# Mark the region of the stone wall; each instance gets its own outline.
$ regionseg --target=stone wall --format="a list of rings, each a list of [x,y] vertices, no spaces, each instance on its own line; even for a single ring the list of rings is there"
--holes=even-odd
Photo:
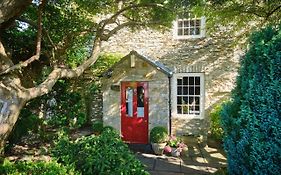
[[[132,50],[136,50],[139,54],[147,55],[161,62],[175,72],[205,72],[205,120],[191,119],[193,120],[185,119],[185,120],[172,117],[172,129],[174,134],[200,134],[206,135],[209,124],[208,114],[214,106],[229,97],[231,91],[234,87],[237,74],[237,70],[239,66],[239,57],[243,54],[242,49],[234,45],[235,36],[228,32],[227,28],[217,27],[212,33],[203,38],[195,39],[177,40],[173,38],[172,31],[167,31],[161,32],[148,29],[133,32],[127,28],[120,31],[106,43],[104,43],[103,52],[127,54]],[[155,106],[153,109],[158,110],[162,108]]]
[[[132,50],[136,50],[139,54],[147,55],[159,61],[176,72],[179,69],[186,69],[193,65],[199,65],[201,68],[200,72],[205,72],[206,78],[206,109],[209,109],[223,98],[228,95],[233,88],[235,83],[235,79],[237,75],[237,70],[239,66],[239,59],[241,54],[244,54],[239,47],[234,47],[234,37],[225,30],[219,29],[219,28],[208,36],[204,38],[198,39],[177,40],[173,39],[172,33],[171,31],[161,32],[150,29],[133,32],[125,29],[119,32],[106,43],[104,43],[103,50],[105,52],[128,54]]]
[[[169,101],[168,97],[169,89],[169,81],[168,76],[151,65],[143,60],[136,57],[135,67],[133,68],[130,67],[130,61],[129,57],[124,58],[120,62],[115,65],[112,73],[110,78],[104,78],[103,83],[102,92],[103,90],[103,118],[104,124],[112,126],[118,130],[120,130],[121,124],[120,114],[121,96],[120,88],[121,84],[121,81],[148,81],[149,111],[149,131],[155,126],[160,125],[169,128]],[[119,86],[119,88],[112,88],[112,85]]]
[[[218,28],[204,38],[197,39],[177,40],[173,39],[172,31],[159,32],[154,30],[146,29],[139,31],[133,32],[127,29],[122,30],[119,32],[106,43],[104,43],[103,50],[105,52],[128,54],[131,50],[135,50],[141,54],[147,55],[161,62],[175,72],[185,69],[188,72],[192,72],[192,67],[195,66],[200,67],[199,72],[205,72],[205,89],[206,95],[205,102],[206,116],[213,106],[229,96],[230,92],[234,86],[237,74],[237,70],[239,66],[239,59],[241,54],[243,54],[240,48],[234,45],[234,36],[228,32],[227,28]]]
[[[100,91],[96,91],[92,93],[91,93],[89,97],[87,97],[87,115],[90,116],[91,121],[93,122],[97,120],[102,120],[103,113],[102,111],[103,107],[102,102],[102,92]]]

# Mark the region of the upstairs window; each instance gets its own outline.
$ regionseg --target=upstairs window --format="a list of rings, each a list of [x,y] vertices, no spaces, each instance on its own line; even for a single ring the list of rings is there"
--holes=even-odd
[[[200,38],[205,36],[205,17],[198,18],[194,17],[196,18],[189,18],[187,19],[183,18],[179,18],[175,21],[174,22],[174,27],[173,34],[175,39],[181,39],[196,38]]]

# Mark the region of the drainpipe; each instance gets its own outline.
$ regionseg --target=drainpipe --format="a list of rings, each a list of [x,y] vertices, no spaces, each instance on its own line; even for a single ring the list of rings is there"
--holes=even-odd
[[[172,107],[171,102],[171,79],[172,75],[168,77],[169,81],[169,97],[168,101],[169,105],[169,117],[168,115],[169,119],[169,135],[171,135],[172,124],[171,115],[171,105]]]

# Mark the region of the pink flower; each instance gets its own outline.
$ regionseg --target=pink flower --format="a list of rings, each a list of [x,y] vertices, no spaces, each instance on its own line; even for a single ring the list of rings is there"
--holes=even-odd
[[[170,153],[171,153],[172,149],[169,145],[166,145],[164,149],[165,152]]]

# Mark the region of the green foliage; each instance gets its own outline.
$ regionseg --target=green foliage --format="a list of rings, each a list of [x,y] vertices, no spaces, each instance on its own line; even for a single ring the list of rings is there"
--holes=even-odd
[[[210,118],[211,122],[210,129],[211,133],[211,137],[217,140],[222,141],[223,137],[223,130],[221,124],[221,113],[223,105],[224,104],[218,104],[220,105],[215,106],[213,110],[210,113]]]
[[[225,167],[221,168],[220,168],[214,173],[212,174],[216,175],[228,175],[227,168]]]
[[[168,133],[166,128],[161,126],[157,126],[153,128],[150,132],[150,141],[153,143],[163,143],[167,141],[168,139]]]
[[[178,137],[174,136],[170,136],[168,141],[167,144],[168,145],[172,147],[179,147],[177,146],[181,143],[181,139]]]
[[[102,73],[112,66],[117,62],[124,56],[120,54],[115,54],[103,53],[105,54],[101,54],[98,59],[96,63],[92,66],[92,70],[91,68],[93,74],[97,76],[100,76],[101,74]]]
[[[58,161],[66,165],[74,165],[77,170],[81,171],[83,175],[102,174],[148,174],[144,169],[143,165],[141,164],[129,150],[127,144],[123,143],[116,131],[106,130],[101,135],[97,136],[90,136],[81,138],[75,141],[71,141],[66,137],[62,138],[56,145],[53,151],[53,155],[58,159]]]
[[[67,65],[71,67],[75,67],[85,61],[89,55],[93,38],[96,34],[98,23],[103,15],[113,14],[119,11],[118,5],[119,1],[107,0],[97,0],[93,1],[81,0],[62,0],[58,1],[48,1],[44,7],[44,12],[42,21],[44,30],[43,32],[42,49],[46,58],[40,58],[41,62],[38,64],[44,64],[52,67],[52,65]],[[171,26],[173,20],[178,7],[180,0],[169,1],[163,0],[129,0],[125,1],[122,1],[123,7],[135,5],[137,6],[134,8],[127,8],[122,15],[130,20],[142,24],[127,26],[133,28],[148,27],[161,28],[160,25],[165,26]],[[1,37],[8,46],[13,58],[17,63],[19,58],[27,59],[35,53],[36,33],[37,28],[36,23],[38,16],[38,2],[34,1],[27,9],[21,17],[21,22],[17,21],[16,25],[3,32]],[[26,21],[31,21],[32,25],[26,23]],[[151,4],[144,7],[142,5],[144,4]],[[135,8],[140,4],[142,4],[139,8]],[[43,61],[49,60],[44,63],[41,61]],[[154,3],[159,5],[151,5]]]
[[[70,129],[74,128],[78,128],[84,125],[87,121],[87,117],[85,113],[85,104],[80,93],[76,92],[72,92],[68,90],[70,83],[64,80],[59,80],[56,84],[54,88],[55,90],[50,95],[46,96],[46,103],[51,103],[53,103],[49,100],[51,99],[55,99],[57,103],[52,105],[50,104],[46,110],[51,112],[50,115],[51,115],[47,120],[47,124],[52,126],[61,127],[69,127]]]
[[[13,163],[5,159],[3,163],[3,164],[0,165],[0,174],[3,175],[35,175],[39,174],[44,175],[65,175],[67,174],[72,175],[76,175],[80,174],[79,172],[75,171],[73,167],[69,166],[64,166],[54,161],[49,162],[45,162],[41,161],[35,162],[28,161],[28,162],[23,161],[19,161],[15,163]]]
[[[248,0],[206,0],[204,1],[195,1],[191,7],[193,7],[187,11],[190,11],[198,16],[205,15],[207,18],[208,31],[210,32],[220,25],[228,26],[237,37],[242,37],[244,38],[249,35],[252,31],[265,26],[269,24],[274,25],[280,23],[281,15],[280,10],[280,0],[274,0],[264,1],[256,0],[258,1]],[[237,36],[239,32],[242,36]]]
[[[111,126],[104,126],[102,132],[107,131],[111,131],[116,132],[116,129]]]
[[[280,162],[281,158],[281,110],[281,59],[281,32],[280,27],[268,27],[258,32],[254,33],[250,40],[250,45],[249,49],[241,62],[241,66],[237,80],[237,85],[233,92],[232,101],[225,105],[222,112],[222,122],[225,134],[224,145],[227,153],[228,161],[228,169],[230,174],[279,174],[281,170]]]
[[[8,144],[6,149],[7,149],[17,143],[20,142],[22,137],[27,135],[29,132],[33,132],[34,133],[39,132],[40,128],[39,128],[43,123],[42,119],[39,119],[39,117],[33,114],[32,113],[31,111],[25,108],[23,108],[20,113],[19,118],[11,134],[9,135],[8,140]]]
[[[92,126],[93,132],[96,133],[100,134],[103,130],[103,122],[101,121],[95,121]]]

